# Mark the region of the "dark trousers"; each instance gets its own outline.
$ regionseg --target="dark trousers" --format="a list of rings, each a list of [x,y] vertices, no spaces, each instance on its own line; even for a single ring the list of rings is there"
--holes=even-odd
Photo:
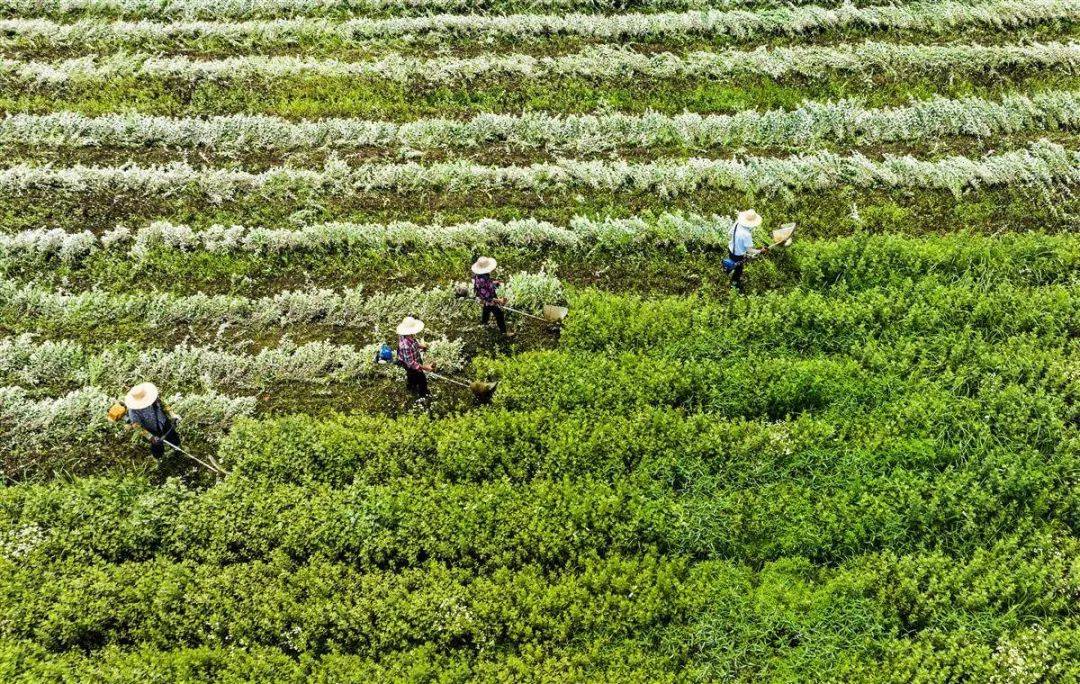
[[[486,325],[490,317],[494,316],[497,326],[501,333],[506,334],[506,327],[504,313],[500,306],[496,304],[484,304],[482,310],[482,325]]]
[[[740,256],[735,256],[729,252],[729,258],[737,264],[731,272],[731,281],[733,286],[740,292],[744,292],[743,278],[743,274],[746,257],[746,255]]]
[[[181,441],[179,436],[174,427],[170,427],[168,431],[159,439],[155,440],[151,440],[150,447],[151,453],[154,458],[160,459],[164,456],[166,448],[165,441],[167,441],[173,445],[180,447]]]
[[[406,387],[408,391],[414,394],[419,398],[423,398],[429,396],[427,377],[424,371],[405,368],[406,376]]]

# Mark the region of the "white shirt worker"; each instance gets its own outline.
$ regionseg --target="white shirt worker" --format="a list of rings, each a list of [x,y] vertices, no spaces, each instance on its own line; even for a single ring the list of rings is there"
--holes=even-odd
[[[753,241],[752,230],[744,226],[740,223],[736,223],[733,227],[729,241],[728,248],[732,255],[739,257],[757,254],[759,250],[755,249],[753,245]]]

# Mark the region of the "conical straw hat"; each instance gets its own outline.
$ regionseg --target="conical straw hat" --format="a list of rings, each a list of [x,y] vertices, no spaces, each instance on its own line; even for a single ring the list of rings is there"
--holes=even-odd
[[[157,399],[159,395],[158,389],[153,383],[147,382],[135,386],[126,394],[125,403],[128,408],[136,410],[146,408],[153,404]]]
[[[486,257],[480,257],[471,267],[472,272],[477,275],[488,274],[494,271],[498,265],[494,258]]]
[[[420,320],[407,315],[397,327],[396,331],[398,335],[403,336],[414,335],[420,332],[425,328],[424,323]]]
[[[750,209],[740,212],[738,215],[738,220],[739,224],[752,229],[758,227],[762,222],[762,218],[754,209]]]

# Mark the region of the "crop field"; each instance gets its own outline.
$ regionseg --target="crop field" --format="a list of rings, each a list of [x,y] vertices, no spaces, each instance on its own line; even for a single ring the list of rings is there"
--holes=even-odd
[[[1080,0],[0,0],[0,601],[0,682],[989,682],[1035,684],[1080,679]],[[228,471],[218,476],[176,452],[152,458],[146,438],[107,419],[108,408],[138,382],[154,381],[179,422],[185,450]],[[498,383],[489,400],[433,377],[431,403],[414,403],[399,367],[374,363],[405,315],[425,320],[426,359],[453,378]],[[458,296],[478,256],[496,257],[509,306],[535,316],[549,303],[570,311],[558,326],[508,312],[513,338],[481,325],[479,302]],[[794,221],[795,241],[747,264],[745,293],[735,291],[722,264],[735,214],[751,207],[765,217],[757,241]]]

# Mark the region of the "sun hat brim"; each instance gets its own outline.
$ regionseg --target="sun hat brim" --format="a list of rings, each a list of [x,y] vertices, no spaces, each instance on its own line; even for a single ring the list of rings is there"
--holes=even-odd
[[[411,318],[406,318],[397,326],[396,331],[398,335],[404,336],[417,334],[423,330],[425,326],[423,322],[417,319]]]
[[[757,228],[762,222],[762,217],[753,210],[748,210],[739,213],[738,218],[738,222],[742,225],[748,228]]]
[[[497,267],[497,261],[492,258],[482,257],[475,262],[472,266],[471,269],[474,274],[481,275],[488,274],[494,271]]]
[[[158,388],[153,383],[147,382],[135,386],[130,390],[125,398],[125,404],[128,408],[137,410],[149,407],[158,399],[159,395]]]

